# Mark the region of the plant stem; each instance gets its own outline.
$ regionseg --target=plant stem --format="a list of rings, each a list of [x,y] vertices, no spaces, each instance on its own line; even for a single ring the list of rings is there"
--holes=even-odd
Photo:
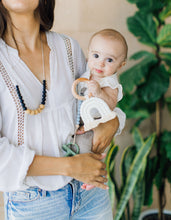
[[[156,128],[157,138],[159,138],[161,131],[161,127],[160,118],[161,120],[160,113],[160,101],[159,99],[156,103]]]
[[[161,110],[160,101],[159,99],[156,103],[156,125],[157,141],[157,150],[158,164],[160,164],[160,143],[161,127]],[[163,196],[164,190],[162,186],[159,190],[158,188],[158,219],[160,220],[164,220],[163,217],[163,204],[162,199],[163,201]],[[163,184],[162,185],[163,187]]]

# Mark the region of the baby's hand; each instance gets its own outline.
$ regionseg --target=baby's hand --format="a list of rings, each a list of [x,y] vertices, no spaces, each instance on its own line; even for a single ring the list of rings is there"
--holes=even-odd
[[[88,90],[89,94],[91,94],[96,97],[100,96],[101,92],[101,90],[100,86],[98,82],[94,80],[90,80],[87,84],[88,86]]]
[[[85,133],[84,126],[80,126],[77,130],[76,133],[77,135],[84,134]]]

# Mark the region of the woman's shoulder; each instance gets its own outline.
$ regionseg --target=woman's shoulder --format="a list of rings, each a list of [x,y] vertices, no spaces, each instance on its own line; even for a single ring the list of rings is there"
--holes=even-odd
[[[65,34],[52,31],[48,31],[47,33],[46,31],[46,37],[47,35],[48,42],[52,44],[52,43],[57,44],[57,42],[62,43],[62,41],[65,45],[65,41],[69,40],[71,44],[72,48],[77,48],[79,49],[80,47],[77,41],[78,40],[76,40],[70,36],[69,36]]]

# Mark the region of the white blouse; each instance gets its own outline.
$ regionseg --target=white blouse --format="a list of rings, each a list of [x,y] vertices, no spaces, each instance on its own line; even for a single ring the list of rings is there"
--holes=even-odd
[[[6,45],[4,41],[0,38],[0,60],[4,66],[0,65],[0,191],[12,191],[25,189],[31,186],[36,186],[46,190],[56,190],[62,187],[71,181],[72,177],[60,176],[26,176],[29,167],[33,160],[35,154],[48,156],[59,157],[64,156],[60,146],[69,142],[74,131],[75,115],[75,101],[71,92],[71,87],[73,80],[72,73],[68,61],[67,53],[64,41],[60,34],[52,32],[47,32],[46,35],[48,44],[50,48],[50,54],[49,58],[50,68],[50,75],[51,83],[50,88],[47,92],[47,96],[45,109],[39,114],[35,115],[30,115],[24,114],[15,89],[15,85],[19,85],[21,93],[26,105],[30,109],[36,109],[39,105],[41,101],[42,91],[42,84],[35,76],[20,58],[16,50]],[[79,77],[81,73],[85,72],[86,65],[85,58],[77,42],[69,37],[71,43],[75,75]],[[125,115],[121,110],[116,109],[120,123],[119,132],[123,129],[125,122]]]

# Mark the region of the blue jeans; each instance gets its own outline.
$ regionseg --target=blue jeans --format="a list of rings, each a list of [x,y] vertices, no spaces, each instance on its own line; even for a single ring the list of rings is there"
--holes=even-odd
[[[35,187],[22,191],[4,193],[4,197],[5,211],[6,220],[113,220],[111,207],[108,192],[107,190],[103,190],[99,188],[95,188],[89,191],[81,189],[82,183],[76,180],[72,180],[69,184],[58,190],[54,191],[45,191]]]

